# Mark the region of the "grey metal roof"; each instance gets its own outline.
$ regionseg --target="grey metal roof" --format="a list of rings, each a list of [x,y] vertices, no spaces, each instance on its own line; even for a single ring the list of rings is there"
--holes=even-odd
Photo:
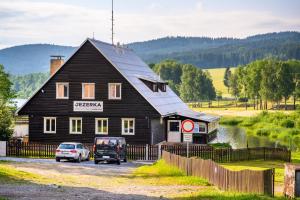
[[[166,92],[158,91],[159,92],[154,92],[143,83],[139,78],[151,80],[158,82],[163,82],[158,75],[153,72],[148,65],[144,62],[130,49],[117,46],[106,43],[96,40],[88,39],[99,51],[127,80],[162,116],[165,116],[177,113],[184,116],[196,119],[200,119],[209,122],[218,119],[218,117],[207,115],[206,114],[193,111],[171,90],[168,85]]]

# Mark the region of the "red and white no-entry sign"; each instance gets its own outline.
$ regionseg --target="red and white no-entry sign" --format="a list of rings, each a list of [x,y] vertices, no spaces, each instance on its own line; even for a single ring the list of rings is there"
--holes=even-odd
[[[182,131],[185,133],[191,133],[194,129],[194,122],[191,120],[188,119],[183,121],[181,127],[182,125]]]

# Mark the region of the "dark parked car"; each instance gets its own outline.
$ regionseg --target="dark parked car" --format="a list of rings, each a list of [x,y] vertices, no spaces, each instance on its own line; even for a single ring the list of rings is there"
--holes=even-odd
[[[126,143],[125,138],[121,137],[96,137],[94,141],[94,161],[97,165],[100,161],[115,162],[119,165],[121,161],[127,162],[126,153]]]

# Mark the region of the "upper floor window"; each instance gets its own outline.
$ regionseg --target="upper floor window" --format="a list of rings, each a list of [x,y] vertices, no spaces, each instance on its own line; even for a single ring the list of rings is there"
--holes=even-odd
[[[166,84],[165,83],[161,83],[160,85],[160,89],[162,92],[166,92]]]
[[[69,83],[56,83],[56,98],[59,99],[68,99],[69,97]]]
[[[156,92],[158,92],[158,84],[157,83],[153,83],[153,87],[152,85],[153,89],[153,91]]]
[[[122,121],[122,135],[134,135],[135,133],[135,119],[133,118],[123,118]]]
[[[109,99],[117,99],[117,100],[121,99],[121,92],[122,88],[121,85],[122,87],[121,83],[109,83],[108,88],[109,86]]]
[[[56,118],[54,117],[44,117],[44,133],[56,133]]]
[[[82,99],[95,99],[95,83],[82,83]]]

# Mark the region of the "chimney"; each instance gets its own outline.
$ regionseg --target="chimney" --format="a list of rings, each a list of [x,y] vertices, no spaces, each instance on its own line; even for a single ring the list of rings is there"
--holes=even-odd
[[[52,55],[51,57],[50,64],[50,76],[51,76],[56,73],[56,72],[64,63],[63,57],[65,56],[56,55]]]

